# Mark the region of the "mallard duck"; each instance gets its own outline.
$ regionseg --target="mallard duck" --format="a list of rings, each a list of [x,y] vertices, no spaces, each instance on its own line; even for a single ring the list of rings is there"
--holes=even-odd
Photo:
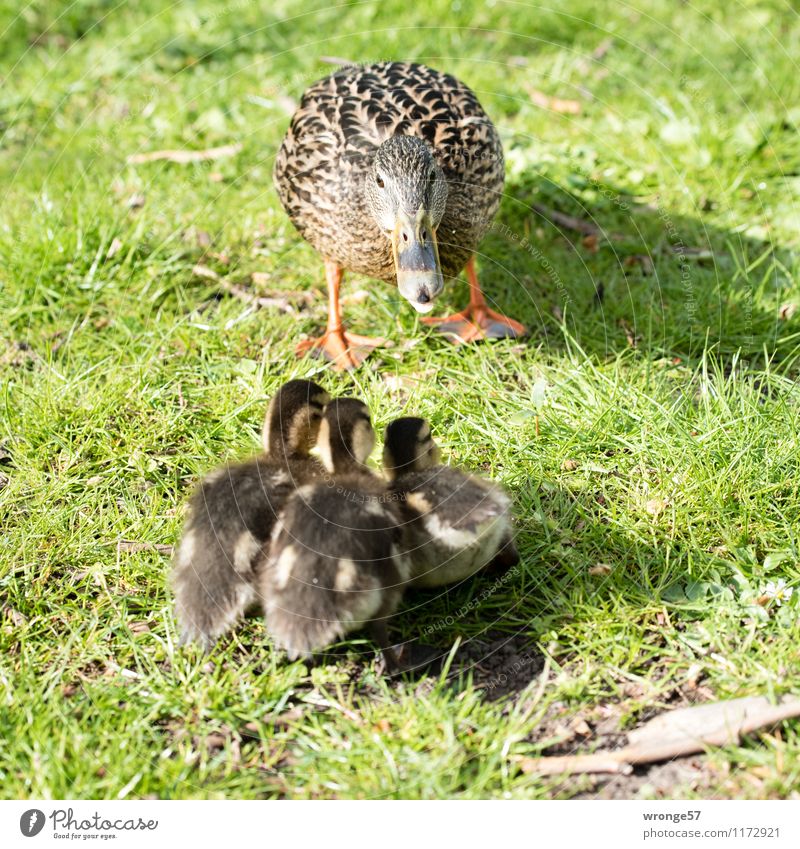
[[[297,487],[325,474],[325,468],[308,454],[315,443],[328,395],[317,383],[305,380],[293,380],[283,386],[270,403],[265,419],[262,440],[265,453],[244,462],[228,464],[206,476],[191,496],[189,514],[175,557],[172,581],[182,642],[197,640],[207,649],[256,601],[255,568],[263,547],[270,537],[277,515]]]
[[[291,659],[313,654],[355,630],[366,628],[381,649],[388,667],[398,668],[402,662],[388,639],[387,620],[396,610],[409,575],[409,562],[400,553],[399,513],[393,500],[387,499],[386,484],[364,466],[374,444],[374,434],[366,406],[354,398],[339,398],[328,404],[319,433],[320,455],[330,475],[329,480],[301,487],[290,499],[275,528],[265,568],[260,569],[267,629],[277,648],[285,650]]]
[[[460,581],[487,567],[508,569],[519,561],[510,522],[509,499],[499,486],[483,478],[440,464],[440,451],[432,437],[429,423],[423,418],[405,417],[391,422],[385,432],[383,462],[386,474],[390,481],[390,491],[398,495],[404,511],[404,549],[412,561],[411,585],[418,587],[436,587]]]
[[[324,258],[329,297],[328,320],[324,335],[299,343],[298,354],[312,350],[321,352],[339,368],[354,368],[382,340],[352,334],[344,328],[338,297],[344,270],[392,282],[419,313],[430,313],[446,279],[457,276],[466,265],[471,298],[467,309],[450,317],[424,319],[458,342],[490,337],[520,336],[526,331],[521,324],[488,308],[475,272],[474,253],[496,214],[504,187],[504,159],[499,135],[472,91],[455,77],[416,63],[383,62],[361,66],[346,66],[311,86],[304,94],[276,157],[274,180],[280,200],[297,230]]]

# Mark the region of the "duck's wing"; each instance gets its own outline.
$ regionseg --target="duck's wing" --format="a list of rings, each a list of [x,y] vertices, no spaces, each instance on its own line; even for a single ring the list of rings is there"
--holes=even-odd
[[[449,200],[440,228],[440,248],[445,266],[461,266],[490,225],[500,203],[504,182],[503,150],[497,131],[471,90],[453,76],[417,63],[396,62],[345,66],[311,86],[304,94],[276,157],[274,180],[281,202],[297,228],[323,255],[336,256],[336,225],[341,227],[353,219],[365,233],[365,246],[378,240],[381,234],[366,212],[363,195],[363,183],[378,146],[392,135],[411,135],[428,141],[449,183]],[[376,276],[392,277],[388,250],[385,274],[373,270]]]

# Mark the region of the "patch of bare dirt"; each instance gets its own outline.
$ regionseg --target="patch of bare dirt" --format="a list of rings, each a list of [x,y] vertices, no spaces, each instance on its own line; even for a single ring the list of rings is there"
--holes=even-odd
[[[706,758],[699,755],[695,755],[635,769],[630,775],[592,776],[590,780],[592,787],[578,794],[572,798],[619,800],[624,799],[653,798],[666,799],[675,798],[677,790],[689,790],[701,793],[707,788],[719,782],[720,775],[710,766]]]
[[[458,648],[451,671],[451,675],[471,671],[474,685],[483,692],[484,698],[492,701],[519,694],[537,678],[543,669],[544,660],[532,641],[522,635],[490,632],[483,636],[466,641]]]

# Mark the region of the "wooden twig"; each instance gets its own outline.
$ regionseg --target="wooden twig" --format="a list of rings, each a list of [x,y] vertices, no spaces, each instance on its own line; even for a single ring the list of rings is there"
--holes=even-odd
[[[258,309],[267,308],[275,308],[292,315],[296,314],[295,308],[291,305],[286,297],[272,297],[259,295],[239,285],[226,280],[223,278],[218,278],[219,285],[227,292],[234,297]]]
[[[349,66],[359,64],[352,60],[334,56],[325,55],[319,57],[319,63],[340,66]]]
[[[630,773],[632,765],[652,763],[703,752],[711,746],[735,746],[742,736],[800,715],[800,697],[786,696],[773,705],[766,697],[748,697],[699,705],[667,712],[657,716],[628,735],[629,745],[616,751],[582,755],[516,759],[524,773],[541,775],[608,773]]]
[[[166,544],[149,543],[149,542],[121,539],[116,542],[117,551],[136,552],[146,550],[153,550],[160,554],[167,556],[172,556],[174,548],[174,546]]]
[[[536,89],[531,89],[529,92],[532,103],[539,107],[561,114],[571,114],[576,115],[581,112],[581,106],[580,102],[570,99],[565,99],[551,96]]]
[[[127,163],[133,165],[146,163],[159,160],[164,160],[181,164],[186,164],[222,158],[232,156],[241,151],[242,147],[241,143],[236,143],[203,150],[161,150],[131,155],[127,157]]]
[[[533,203],[532,208],[554,223],[576,232],[586,235],[592,235],[600,233],[600,228],[592,223],[582,219],[579,219],[537,203]]]

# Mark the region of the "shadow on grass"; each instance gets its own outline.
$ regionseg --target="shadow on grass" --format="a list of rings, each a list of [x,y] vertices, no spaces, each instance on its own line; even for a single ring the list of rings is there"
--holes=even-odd
[[[587,354],[604,357],[634,346],[647,355],[677,357],[690,363],[712,348],[724,359],[736,354],[757,364],[766,358],[795,362],[800,341],[800,319],[780,307],[792,297],[792,253],[780,246],[677,213],[658,205],[642,203],[626,192],[578,175],[579,191],[565,188],[532,173],[507,183],[501,211],[480,247],[479,264],[481,278],[492,306],[526,323],[530,332],[529,343],[557,353],[565,344],[563,326]],[[459,283],[444,298],[455,306],[465,298],[465,284]],[[591,194],[592,203],[581,199]]]
[[[602,512],[603,495],[587,491],[575,492],[554,484],[540,501],[553,528],[535,527],[529,516],[532,510],[517,510],[521,526],[516,540],[521,553],[521,563],[502,574],[484,572],[455,585],[435,591],[411,591],[395,620],[395,631],[407,639],[418,639],[439,649],[444,660],[458,639],[459,645],[447,674],[454,688],[461,689],[461,680],[467,675],[486,701],[513,698],[547,684],[540,680],[545,661],[540,647],[549,644],[560,662],[587,661],[608,651],[610,646],[585,645],[571,639],[570,625],[591,629],[596,617],[602,617],[604,633],[615,633],[608,620],[615,608],[624,623],[642,631],[641,643],[653,651],[634,666],[637,674],[659,676],[661,637],[644,622],[647,608],[663,607],[686,576],[684,560],[689,551],[678,541],[670,540],[668,548],[647,543],[612,525]],[[623,627],[616,635],[623,642],[627,639]]]

